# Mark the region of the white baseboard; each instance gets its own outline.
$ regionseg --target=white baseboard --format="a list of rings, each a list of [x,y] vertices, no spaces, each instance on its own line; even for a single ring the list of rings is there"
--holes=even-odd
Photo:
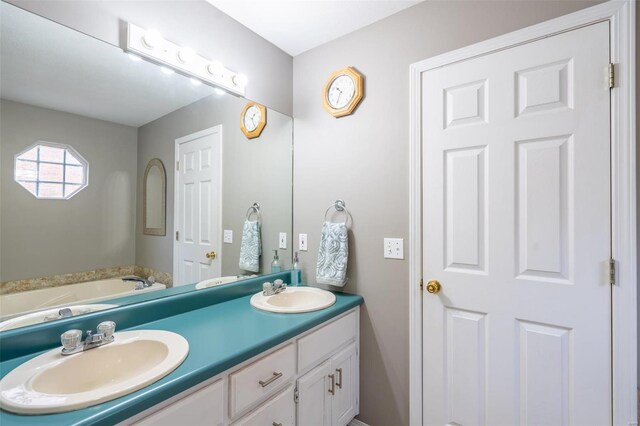
[[[367,424],[354,418],[355,419],[352,419],[348,426],[368,426]]]

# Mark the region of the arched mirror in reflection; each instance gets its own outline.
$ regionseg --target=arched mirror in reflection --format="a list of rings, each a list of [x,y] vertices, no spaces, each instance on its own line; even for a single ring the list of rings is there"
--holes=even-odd
[[[238,122],[248,100],[204,84],[197,85],[179,73],[165,73],[159,66],[126,54],[124,50],[0,1],[0,129],[1,213],[0,234],[0,331],[177,294],[272,271],[273,250],[278,249],[283,271],[291,266],[292,247],[279,248],[280,233],[292,239],[292,118],[264,106],[268,122],[257,137],[248,140]],[[246,212],[256,201],[261,205],[260,252],[251,269],[244,269],[240,257]],[[183,140],[206,142],[194,136],[213,128],[220,130],[211,148],[219,149],[217,157],[198,144],[201,153],[192,157],[176,148]],[[202,190],[207,184],[189,186],[188,174],[201,167],[219,180],[209,192]],[[192,239],[204,242],[192,253],[175,254],[175,245]],[[176,206],[183,200],[196,200],[182,213]],[[212,219],[205,209],[218,214]],[[198,230],[188,225],[204,224]],[[194,220],[180,222],[180,216]]]
[[[143,184],[143,233],[146,235],[153,235],[162,236],[166,235],[166,174],[164,166],[161,160],[154,158],[148,163],[144,173]]]

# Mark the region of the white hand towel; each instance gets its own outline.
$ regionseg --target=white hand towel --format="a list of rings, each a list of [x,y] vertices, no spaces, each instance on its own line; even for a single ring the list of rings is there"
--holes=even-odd
[[[347,279],[346,275],[348,256],[348,230],[345,223],[340,223],[324,222],[322,230],[317,264],[316,279],[317,283],[343,287],[346,283]]]

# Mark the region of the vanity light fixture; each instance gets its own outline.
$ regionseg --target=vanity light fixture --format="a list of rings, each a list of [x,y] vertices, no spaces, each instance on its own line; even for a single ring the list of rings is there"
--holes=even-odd
[[[146,30],[141,40],[145,48],[150,49],[155,49],[161,45],[163,41],[161,34],[155,30]]]
[[[201,56],[188,47],[180,46],[162,37],[158,31],[152,30],[145,30],[129,22],[128,27],[126,45],[126,52],[137,55],[157,64],[192,78],[202,83],[206,83],[237,95],[244,96],[247,83],[247,77],[232,71],[226,68],[219,62]]]
[[[195,52],[191,49],[187,47],[183,47],[185,48],[180,48],[178,52],[178,58],[183,64],[187,64],[191,62],[195,57],[196,56]]]

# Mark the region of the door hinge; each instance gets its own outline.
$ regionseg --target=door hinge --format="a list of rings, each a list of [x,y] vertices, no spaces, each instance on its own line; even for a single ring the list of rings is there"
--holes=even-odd
[[[419,286],[421,291],[423,290],[423,280],[421,277]]]
[[[615,65],[612,63],[610,63],[608,67],[608,79],[609,87],[610,89],[615,87]]]
[[[176,231],[175,235],[176,241],[179,241],[179,231]]]
[[[179,171],[179,161],[176,161],[176,171]]]
[[[614,258],[610,258],[609,261],[609,282],[612,286],[616,284],[616,266]]]
[[[299,392],[297,386],[294,390],[294,403],[298,404],[297,403],[299,402]]]

